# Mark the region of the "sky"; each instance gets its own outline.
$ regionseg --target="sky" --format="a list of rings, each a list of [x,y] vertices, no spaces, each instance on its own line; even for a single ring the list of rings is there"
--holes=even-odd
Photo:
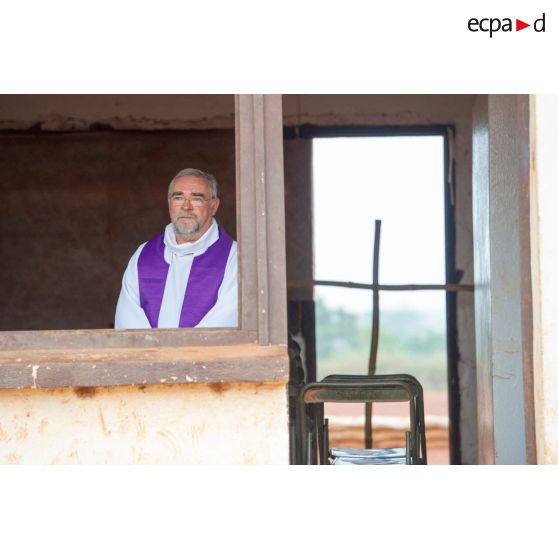
[[[443,139],[439,136],[412,137],[316,138],[313,143],[314,279],[372,283],[374,220],[381,219],[379,280],[381,284],[397,284],[418,283],[440,284],[445,282],[444,220]],[[409,308],[410,303],[423,310],[443,310],[444,294],[435,291],[404,293],[382,291],[380,295],[381,308]],[[340,306],[354,312],[368,311],[371,305],[371,291],[318,286],[316,292],[329,306]]]

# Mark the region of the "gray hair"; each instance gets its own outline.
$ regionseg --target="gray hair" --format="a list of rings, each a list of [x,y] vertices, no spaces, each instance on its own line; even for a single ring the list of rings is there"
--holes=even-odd
[[[178,172],[172,180],[169,185],[168,193],[169,197],[173,189],[174,184],[177,179],[184,176],[193,176],[203,178],[207,181],[210,191],[211,198],[217,197],[217,192],[218,188],[217,181],[213,175],[209,173],[197,169],[191,168],[187,168]]]

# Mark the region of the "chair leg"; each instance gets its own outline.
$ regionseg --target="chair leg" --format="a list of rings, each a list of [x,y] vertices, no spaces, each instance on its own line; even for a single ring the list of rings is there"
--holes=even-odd
[[[326,417],[323,422],[321,441],[320,464],[325,465],[329,464],[328,456],[329,454],[329,421]]]
[[[410,431],[405,433],[406,453],[406,465],[410,465],[413,464],[412,459],[411,452],[412,454],[411,445],[411,435]]]
[[[405,434],[409,436],[410,460],[412,464],[416,464],[418,461],[418,453],[419,453],[417,441],[418,441],[417,432],[417,410],[414,398],[410,396],[409,403],[410,427],[410,432]]]
[[[420,429],[421,439],[420,443],[421,451],[421,463],[426,466],[427,462],[427,456],[426,439],[425,428],[424,405],[423,400],[421,397],[418,403],[419,410],[418,411],[420,423]]]
[[[312,431],[308,431],[307,435],[306,454],[306,460],[305,464],[310,465],[315,464],[313,463],[314,447],[314,432]]]
[[[311,448],[311,434],[308,428],[306,409],[303,398],[299,394],[298,409],[298,422],[299,442],[298,446],[300,451],[300,459],[298,463],[303,465],[310,464]]]

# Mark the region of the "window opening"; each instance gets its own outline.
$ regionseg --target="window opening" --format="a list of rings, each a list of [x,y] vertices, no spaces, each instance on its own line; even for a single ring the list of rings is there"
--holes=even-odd
[[[0,331],[0,388],[80,387],[172,383],[179,384],[248,381],[284,381],[288,370],[286,344],[285,276],[277,271],[285,267],[283,214],[281,202],[284,198],[283,185],[281,120],[281,97],[277,95],[237,95],[235,99],[234,149],[231,154],[233,178],[236,184],[236,209],[243,228],[237,231],[239,245],[245,247],[238,256],[242,279],[239,283],[239,328],[177,328],[152,330],[147,336],[145,330],[79,329],[20,331],[12,329],[12,322],[8,322],[9,331]],[[231,345],[240,346],[243,366],[239,368],[230,366],[230,352],[225,348]],[[2,136],[28,136],[28,131],[3,132]],[[203,359],[199,358],[199,346],[221,348],[202,352]],[[3,247],[18,248],[3,237]],[[267,294],[255,299],[254,292]],[[160,373],[153,374],[155,361]],[[82,140],[89,137],[90,132],[84,132]],[[37,266],[36,273],[45,273]]]
[[[234,97],[230,96],[201,96],[193,103],[200,119],[208,117],[213,103],[230,113],[230,121],[220,129],[170,129],[170,123],[149,124],[149,115],[161,101],[160,97],[145,96],[129,117],[144,123],[138,129],[118,121],[101,129],[72,130],[72,119],[60,117],[62,130],[44,131],[40,129],[5,131],[0,132],[0,219],[2,230],[2,258],[0,331],[111,329],[125,269],[132,255],[140,245],[164,231],[170,221],[167,194],[168,184],[178,171],[186,167],[195,167],[210,172],[217,178],[221,203],[215,217],[219,225],[236,241],[236,203]],[[111,104],[98,96],[72,99],[78,109],[85,112],[104,109]],[[14,100],[15,110],[27,111],[25,97]],[[178,115],[183,108],[178,101],[168,98],[171,107]],[[51,102],[58,107],[62,99],[54,95]],[[199,209],[186,206],[185,212],[199,213]],[[30,104],[28,119],[37,118]],[[127,119],[125,109],[115,115]],[[130,103],[128,96],[122,96],[121,103]]]

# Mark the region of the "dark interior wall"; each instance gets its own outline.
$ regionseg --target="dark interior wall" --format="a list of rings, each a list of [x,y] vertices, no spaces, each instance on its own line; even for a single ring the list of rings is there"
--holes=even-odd
[[[235,147],[233,130],[199,130],[174,132],[107,132],[15,134],[0,133],[0,330],[112,328],[122,274],[130,257],[139,245],[161,231],[168,222],[166,194],[169,182],[178,170],[189,166],[213,172],[218,181],[221,205],[216,218],[236,238],[235,175]]]
[[[312,196],[312,143],[310,139],[284,138],[284,174],[285,186],[286,246],[288,297],[288,324],[290,333],[299,345],[306,381],[314,381],[316,377],[315,319],[312,282],[313,278]]]
[[[313,300],[313,288],[311,284],[313,277],[312,207],[312,141],[308,139],[284,139],[284,150],[285,209],[286,219],[286,240],[288,295],[288,299]]]

